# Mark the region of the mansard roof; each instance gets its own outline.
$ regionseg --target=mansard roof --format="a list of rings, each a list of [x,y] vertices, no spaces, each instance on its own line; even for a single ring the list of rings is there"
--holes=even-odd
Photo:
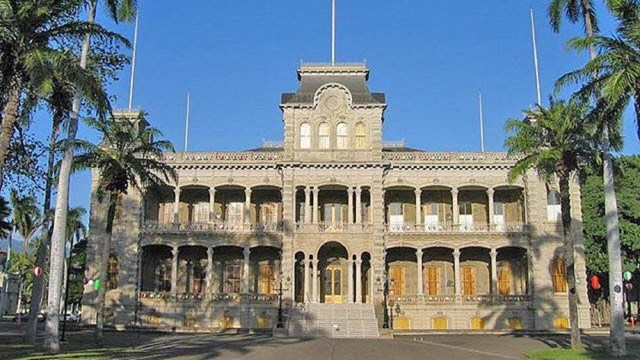
[[[281,100],[281,105],[294,104],[312,104],[314,100],[315,95],[319,88],[326,84],[333,83],[337,83],[346,87],[351,94],[354,104],[385,104],[386,102],[384,93],[373,93],[369,91],[367,84],[369,74],[369,70],[364,63],[355,63],[351,64],[345,63],[343,64],[302,64],[298,71],[299,87],[297,92],[293,93],[283,93]]]

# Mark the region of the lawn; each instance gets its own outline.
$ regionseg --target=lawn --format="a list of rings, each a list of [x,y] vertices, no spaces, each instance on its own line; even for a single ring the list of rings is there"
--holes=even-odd
[[[540,360],[610,360],[611,356],[607,352],[600,350],[578,349],[577,350],[564,348],[548,348],[544,349],[534,350],[527,353],[526,356],[531,359]],[[622,359],[640,359],[640,345],[637,343],[631,343],[628,349],[629,354]]]
[[[32,353],[27,356],[15,358],[17,360],[54,360],[52,359],[61,360],[82,360],[86,359],[99,360],[105,360],[132,354],[136,352],[130,348],[111,348],[109,349],[89,349],[73,351],[69,351],[61,354],[53,355],[42,353]]]

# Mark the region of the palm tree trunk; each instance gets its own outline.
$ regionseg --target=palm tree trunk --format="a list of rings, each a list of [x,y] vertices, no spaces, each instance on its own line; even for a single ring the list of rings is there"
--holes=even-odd
[[[73,149],[70,145],[75,139],[78,127],[78,120],[81,101],[81,96],[77,91],[73,101],[69,122],[67,142],[60,168],[58,180],[56,204],[50,254],[50,276],[48,296],[47,313],[45,328],[45,347],[49,352],[58,353],[60,349],[58,325],[58,313],[60,306],[62,271],[64,260],[64,247],[66,243],[66,228],[71,167],[73,159]],[[87,35],[83,42],[80,63],[81,68],[86,68],[90,43],[90,35]],[[97,5],[97,0],[91,0],[88,12],[88,22],[94,22]]]
[[[21,314],[22,312],[22,302],[23,284],[24,282],[22,278],[21,277],[18,289],[17,303],[16,308],[16,312],[17,314]]]
[[[121,206],[120,195],[113,193],[109,193],[109,205],[106,222],[106,235],[103,244],[103,249],[100,266],[99,277],[101,286],[98,290],[98,299],[96,303],[96,312],[97,316],[96,327],[94,337],[98,346],[102,346],[103,340],[104,316],[104,309],[106,289],[106,281],[107,277],[106,270],[107,269],[110,252],[112,232],[115,216]]]
[[[55,158],[55,153],[56,135],[59,129],[60,120],[54,117],[53,125],[50,136],[49,151],[47,162],[47,170],[45,182],[45,190],[43,210],[42,236],[38,244],[35,265],[43,269],[47,260],[47,249],[49,245],[50,238],[49,223],[50,223],[48,214],[51,204],[51,197],[53,182],[53,170]],[[25,343],[35,343],[37,328],[37,316],[40,311],[42,300],[45,281],[44,276],[38,276],[33,279],[32,298],[28,322],[25,331]]]
[[[619,223],[614,178],[613,164],[610,150],[609,129],[605,123],[602,139],[603,159],[603,171],[605,206],[605,215],[607,234],[607,242],[609,266],[610,321],[610,353],[615,357],[620,357],[626,355],[626,347],[624,331],[623,287],[622,274],[621,247]],[[582,0],[582,5],[584,9],[586,35],[590,37],[594,36],[594,29],[589,15],[592,9],[589,0]],[[590,59],[593,60],[597,54],[595,47],[591,44],[589,48]]]
[[[575,255],[574,236],[572,230],[572,224],[569,185],[569,173],[565,169],[559,172],[559,183],[561,212],[561,216],[563,228],[564,254],[566,264],[567,282],[569,287],[568,292],[569,315],[571,338],[571,348],[580,348],[582,345],[578,317],[578,304],[575,268]]]
[[[18,117],[20,97],[20,84],[18,84],[12,89],[7,102],[3,110],[4,115],[1,122],[0,141],[0,168],[2,168],[6,159],[8,150],[14,131],[14,125]],[[2,187],[2,177],[0,177],[0,190]]]

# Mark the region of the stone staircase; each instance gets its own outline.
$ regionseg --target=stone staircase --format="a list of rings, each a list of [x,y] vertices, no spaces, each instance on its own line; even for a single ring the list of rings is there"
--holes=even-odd
[[[292,337],[318,337],[341,338],[379,338],[378,325],[373,304],[334,304],[314,303],[312,304],[302,304],[291,309],[288,327],[288,335]]]

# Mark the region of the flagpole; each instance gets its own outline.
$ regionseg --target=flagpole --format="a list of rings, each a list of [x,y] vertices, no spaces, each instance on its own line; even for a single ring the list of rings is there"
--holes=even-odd
[[[482,95],[481,91],[478,91],[479,104],[480,124],[480,134],[481,152],[485,152],[484,143],[484,127],[483,104]]]
[[[184,150],[184,152],[188,152],[188,142],[189,130],[190,110],[190,91],[188,91],[187,94],[186,116],[185,129]]]
[[[335,44],[336,24],[336,1],[332,0],[332,58],[331,63],[333,67],[335,64]]]
[[[130,80],[129,97],[128,108],[131,109],[133,101],[133,94],[135,77],[136,59],[137,48],[138,28],[138,22],[139,18],[138,16],[138,12],[136,12],[136,16],[134,34],[133,49],[132,60],[131,75]]]
[[[534,13],[533,8],[530,8],[530,17],[531,23],[532,39],[533,53],[534,59],[535,75],[537,99],[537,104],[542,106],[541,95],[541,91],[540,78],[539,67],[538,56],[536,36],[536,32],[534,18]]]

